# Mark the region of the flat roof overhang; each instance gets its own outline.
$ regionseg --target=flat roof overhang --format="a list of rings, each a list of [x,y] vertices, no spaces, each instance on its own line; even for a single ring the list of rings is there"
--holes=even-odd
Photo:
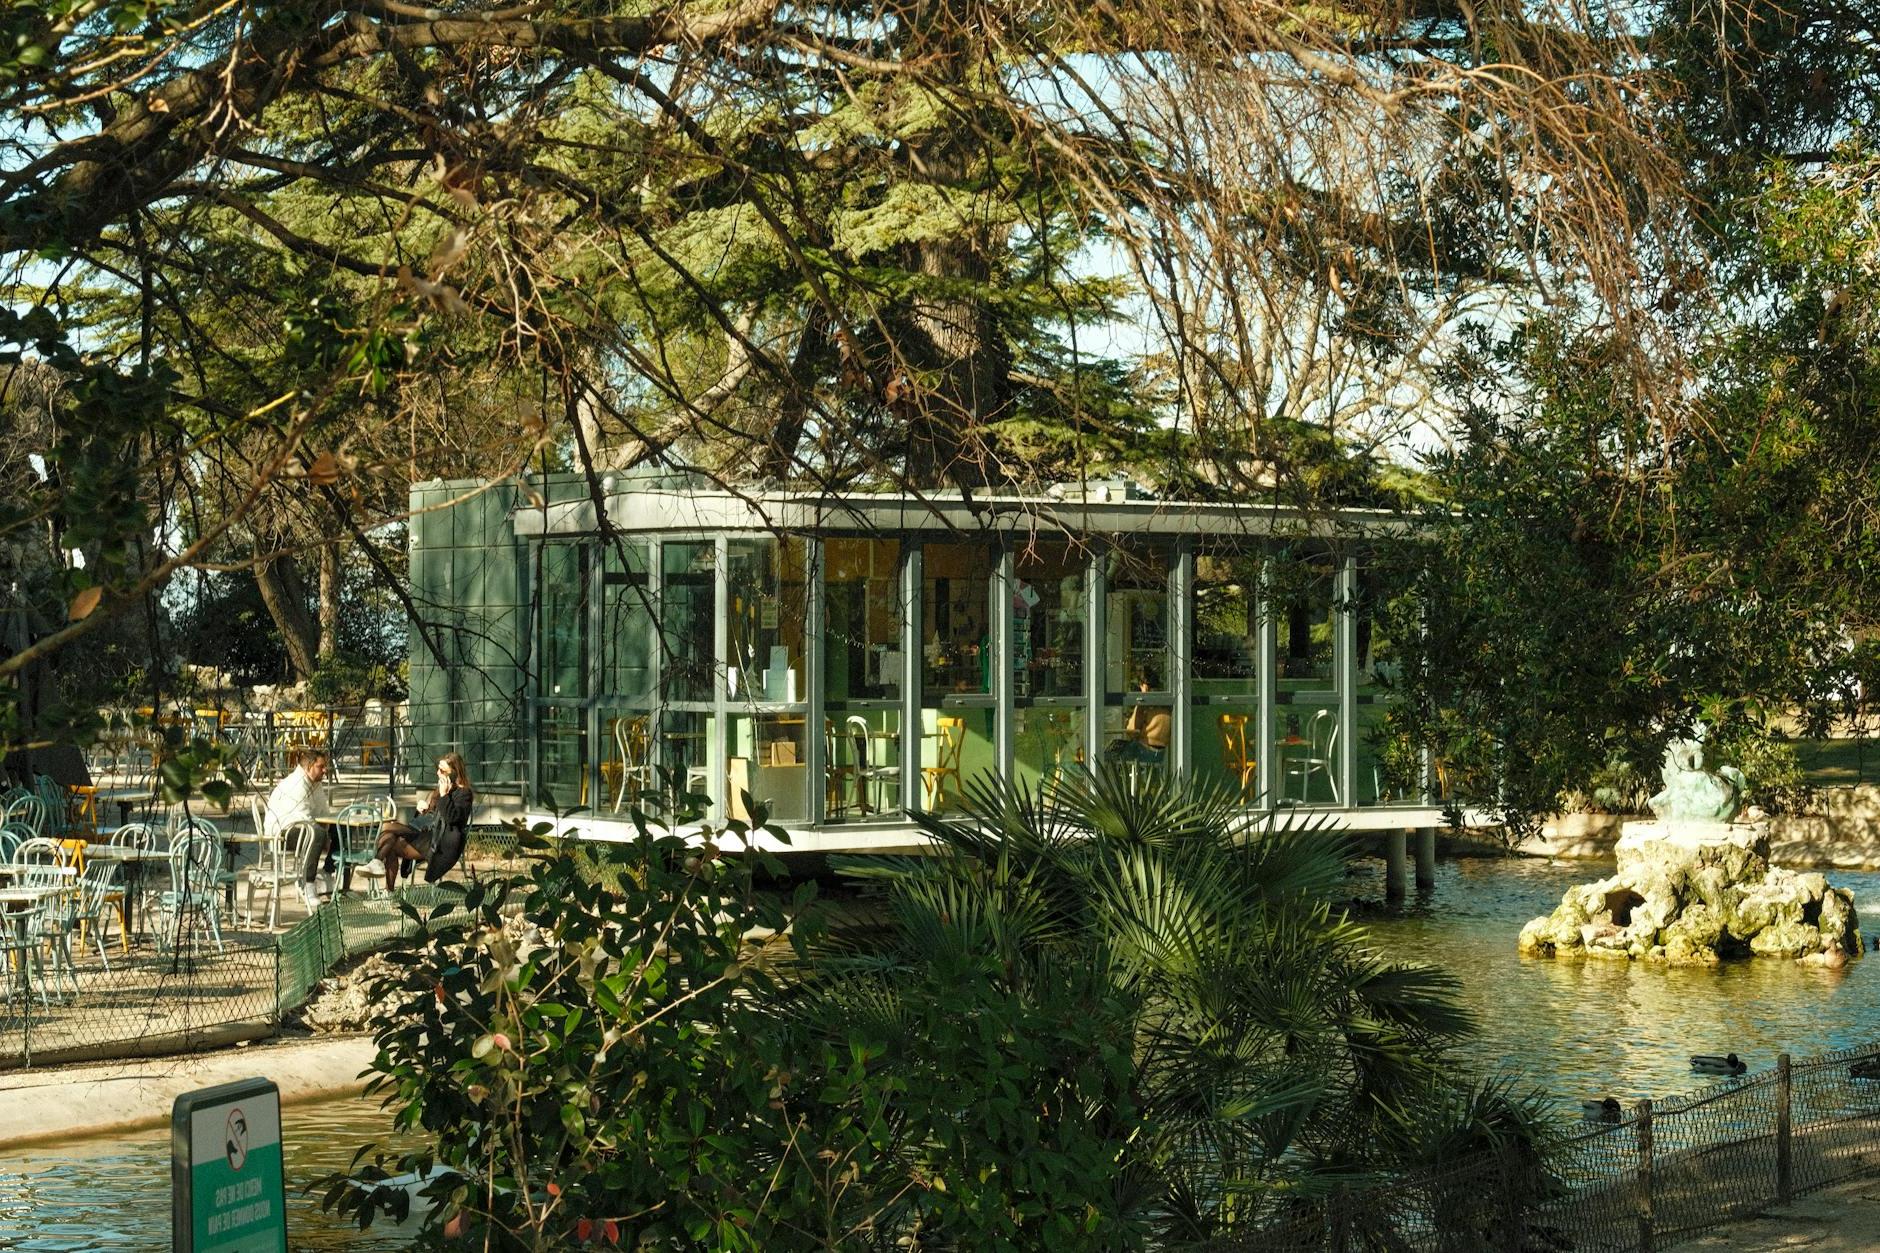
[[[1062,500],[1049,496],[862,494],[839,497],[821,493],[640,490],[611,493],[603,499],[610,527],[624,532],[915,533],[952,532],[977,535],[1030,535],[1046,531],[1072,535],[1288,537],[1333,539],[1380,538],[1410,534],[1413,528],[1397,513],[1376,509],[1302,510],[1274,504],[1153,500]],[[520,508],[513,515],[514,532],[522,537],[575,536],[598,532],[595,501],[586,499]]]

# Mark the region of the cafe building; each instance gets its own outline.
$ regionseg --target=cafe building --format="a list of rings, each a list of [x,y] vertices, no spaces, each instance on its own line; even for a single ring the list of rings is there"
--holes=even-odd
[[[1218,786],[1253,813],[1290,810],[1327,815],[1345,829],[1403,830],[1442,822],[1436,772],[1386,722],[1398,673],[1392,546],[1403,542],[1401,520],[1375,510],[1299,513],[1271,504],[1154,500],[1126,482],[1071,485],[1034,495],[730,490],[680,476],[607,477],[596,487],[571,474],[502,485],[425,483],[412,496],[412,728],[421,748],[462,750],[483,779],[515,788],[522,810],[602,838],[630,833],[633,811],[666,816],[690,808],[711,823],[750,818],[748,797],[763,803],[796,850],[901,849],[921,842],[908,811],[956,811],[974,783],[1008,779],[1036,792],[1072,771],[1168,772]]]

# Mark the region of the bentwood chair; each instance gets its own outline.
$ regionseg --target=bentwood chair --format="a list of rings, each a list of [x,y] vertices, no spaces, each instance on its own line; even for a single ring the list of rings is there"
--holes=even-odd
[[[114,893],[107,896],[107,903],[118,915],[122,948],[128,952],[131,929],[129,919],[132,892],[141,900],[148,898],[151,893],[145,861],[119,863],[122,867]],[[111,833],[107,844],[113,848],[148,853],[156,848],[156,832],[148,824],[133,823],[121,826]]]
[[[1250,751],[1247,729],[1250,715],[1245,714],[1223,713],[1218,716],[1218,729],[1224,766],[1227,772],[1237,778],[1240,799],[1244,802],[1249,799],[1257,783],[1257,757]]]
[[[299,884],[302,851],[321,835],[312,821],[301,820],[290,824],[278,835],[264,840],[257,863],[248,870],[244,914],[251,924],[254,917],[254,895],[257,884],[265,884],[269,887],[268,928],[273,931],[279,924],[279,906],[285,892]]]
[[[343,887],[349,885],[356,868],[366,867],[377,858],[376,846],[380,825],[394,815],[393,802],[389,797],[381,801],[359,801],[346,805],[332,819],[340,835],[335,858]]]
[[[88,934],[97,950],[103,968],[108,974],[109,966],[105,943],[107,922],[114,910],[122,918],[123,889],[118,886],[120,864],[107,860],[95,859],[80,873],[77,891],[71,901],[74,910],[63,919],[62,936],[68,966],[73,965],[72,932],[76,929],[81,943]],[[121,945],[128,951],[128,931],[120,926]]]
[[[4,814],[0,816],[0,823],[9,826],[22,826],[28,829],[37,837],[47,834],[47,817],[44,802],[35,794],[28,792],[20,792],[7,804]]]
[[[957,716],[940,715],[935,719],[937,742],[933,765],[923,765],[921,773],[928,810],[938,810],[947,798],[946,782],[950,777],[956,789],[961,787],[961,763],[965,734],[965,720]]]
[[[75,996],[79,988],[72,966],[67,927],[74,924],[72,893],[61,890],[68,887],[70,863],[67,851],[58,841],[43,836],[27,839],[14,853],[13,864],[21,869],[16,879],[20,887],[43,890],[46,894],[37,903],[36,934],[52,955],[54,984],[63,978]]]
[[[222,896],[219,880],[222,855],[219,839],[198,829],[186,829],[173,835],[169,851],[170,888],[159,897],[159,909],[163,919],[161,933],[169,950],[174,951],[182,945],[186,923],[193,917],[219,952],[224,946],[220,932]]]

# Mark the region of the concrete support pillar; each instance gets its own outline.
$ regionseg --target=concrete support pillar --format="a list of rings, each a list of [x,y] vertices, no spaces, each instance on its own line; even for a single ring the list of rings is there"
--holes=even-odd
[[[1426,827],[1417,830],[1415,873],[1416,887],[1420,890],[1434,889],[1436,876],[1436,829]]]
[[[1386,897],[1389,902],[1401,902],[1406,895],[1405,882],[1407,841],[1405,830],[1394,830],[1386,833]]]

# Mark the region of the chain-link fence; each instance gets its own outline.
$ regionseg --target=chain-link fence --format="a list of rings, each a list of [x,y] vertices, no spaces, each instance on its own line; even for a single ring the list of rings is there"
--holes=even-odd
[[[68,948],[61,936],[20,933],[0,958],[0,1069],[179,1052],[275,1034],[285,1016],[302,1005],[322,978],[343,961],[413,933],[417,925],[398,908],[399,900],[416,908],[421,916],[458,897],[445,888],[414,884],[394,898],[348,897],[326,904],[309,917],[278,934],[226,932],[219,943],[199,934],[170,952],[142,938],[130,944],[114,933],[101,946],[91,933],[73,934]]]
[[[1565,1139],[1544,1157],[1516,1148],[1370,1186],[1295,1202],[1265,1225],[1217,1245],[1221,1250],[1324,1250],[1328,1253],[1505,1251],[1511,1253],[1565,1250],[1622,1253],[1651,1250],[1880,1166],[1880,1043],[1791,1063],[1786,1053],[1772,1070],[1751,1074],[1659,1103],[1643,1102],[1616,1121]]]

